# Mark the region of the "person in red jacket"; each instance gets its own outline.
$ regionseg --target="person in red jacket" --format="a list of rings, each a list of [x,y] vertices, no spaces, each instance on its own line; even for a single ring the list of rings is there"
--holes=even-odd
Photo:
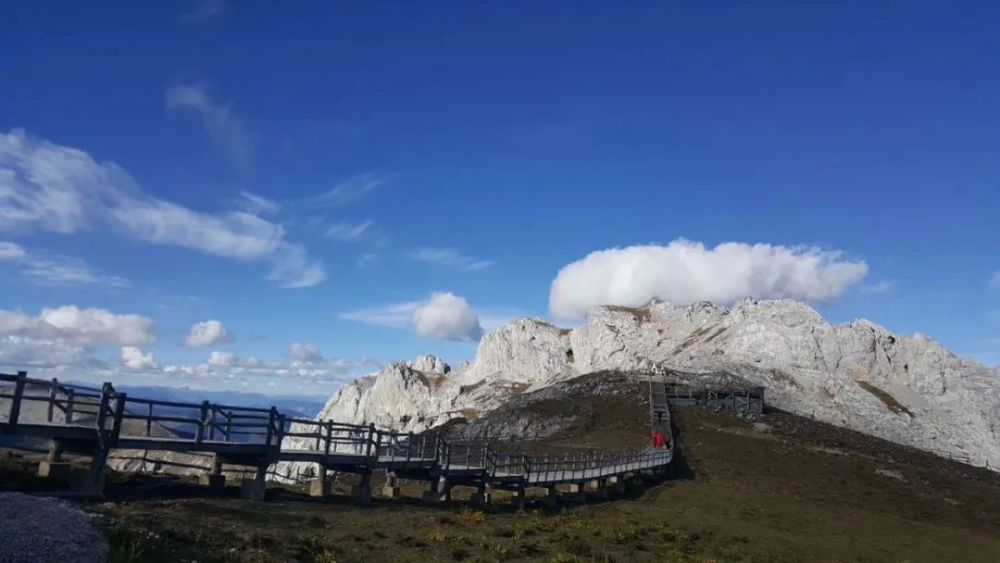
[[[658,428],[654,433],[652,437],[653,445],[654,448],[666,448],[666,439],[662,431],[661,432]]]

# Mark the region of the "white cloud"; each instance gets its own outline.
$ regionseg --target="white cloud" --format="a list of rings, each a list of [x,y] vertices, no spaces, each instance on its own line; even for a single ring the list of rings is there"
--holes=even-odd
[[[373,325],[399,329],[410,327],[413,314],[423,303],[417,301],[399,303],[347,312],[337,315],[339,319]]]
[[[294,342],[289,348],[289,356],[293,361],[304,362],[309,362],[322,361],[323,358],[315,344]]]
[[[313,287],[325,281],[327,277],[323,264],[319,261],[311,258],[303,246],[292,243],[283,243],[280,251],[272,256],[272,271],[267,278],[285,288],[304,288]]]
[[[370,173],[366,173],[353,176],[342,181],[328,191],[316,197],[309,199],[307,203],[312,208],[317,208],[347,205],[358,201],[369,195],[379,188],[389,183],[392,179],[387,176]]]
[[[309,287],[319,283],[326,278],[322,263],[308,256],[303,246],[285,241],[285,229],[279,224],[244,211],[204,213],[144,194],[132,178],[123,170],[111,163],[97,163],[85,152],[28,137],[23,131],[15,130],[0,136],[0,231],[42,231],[69,234],[103,227],[127,237],[159,245],[180,247],[212,255],[246,261],[268,261],[273,267],[270,278],[287,287]]]
[[[411,251],[408,256],[411,260],[460,269],[469,270],[481,270],[490,267],[496,263],[494,261],[478,259],[468,256],[463,255],[453,248],[419,248]]]
[[[0,242],[0,261],[7,261],[16,263],[21,275],[40,285],[55,286],[62,286],[92,284],[114,287],[129,287],[130,283],[123,278],[116,276],[109,276],[96,273],[81,259],[57,255],[49,255],[45,256],[29,253],[22,247],[16,244],[8,242]]]
[[[44,308],[37,317],[32,317],[20,312],[0,310],[0,335],[59,341],[81,346],[108,344],[127,346],[149,344],[156,341],[155,325],[151,319],[136,314],[116,314],[103,309],[93,308],[81,309],[75,306],[68,305],[54,308]]]
[[[186,13],[181,16],[182,21],[193,23],[202,23],[212,18],[221,14],[225,11],[225,4],[224,0],[194,0],[191,11]]]
[[[175,85],[166,91],[167,108],[171,110],[182,110],[193,111],[199,115],[207,132],[214,142],[238,165],[245,165],[250,161],[253,145],[253,137],[241,121],[233,115],[230,107],[219,104],[211,100],[204,85],[200,84]]]
[[[381,257],[377,254],[371,253],[366,253],[361,256],[358,260],[357,265],[359,269],[366,269],[377,265],[381,261]]]
[[[207,361],[208,365],[219,366],[233,366],[236,362],[236,357],[233,353],[216,351],[212,351]]]
[[[12,242],[0,242],[0,261],[18,260],[26,256],[25,250],[20,246]]]
[[[890,291],[894,288],[894,284],[892,281],[884,280],[877,283],[863,286],[860,290],[864,293],[871,294],[882,294]]]
[[[483,330],[476,312],[464,298],[448,292],[434,292],[427,301],[404,302],[339,314],[340,319],[400,329],[411,329],[420,337],[430,339],[457,340],[478,340],[482,335]]]
[[[184,340],[184,345],[188,347],[200,347],[207,346],[218,343],[231,342],[231,336],[228,331],[220,321],[214,319],[197,323],[193,325]]]
[[[374,226],[374,220],[366,220],[358,222],[344,221],[334,223],[328,226],[323,233],[325,237],[344,242],[368,242],[377,246],[385,245],[388,240],[388,236],[379,229]]]
[[[240,195],[242,199],[242,207],[248,213],[255,215],[269,215],[277,213],[281,210],[281,205],[277,202],[273,200],[248,191],[241,191]]]
[[[412,319],[414,329],[417,335],[423,338],[453,340],[478,340],[482,335],[482,329],[475,311],[470,307],[465,299],[450,293],[433,293],[429,301],[414,311]]]
[[[1000,270],[998,270],[991,277],[988,285],[990,289],[1000,290]]]
[[[152,352],[144,354],[139,348],[131,346],[126,346],[121,348],[121,360],[123,365],[130,369],[137,370],[154,369],[158,367]]]
[[[8,335],[0,337],[0,364],[7,367],[46,368],[50,369],[68,365],[82,365],[86,363],[88,358],[86,348],[60,340]]]
[[[91,269],[85,262],[77,258],[58,256],[43,257],[37,256],[32,256],[22,261],[21,275],[40,285],[52,286],[97,285],[120,288],[131,287],[130,282],[122,277],[99,274]]]
[[[787,247],[764,244],[724,243],[708,250],[701,243],[678,239],[665,246],[652,245],[610,249],[595,252],[562,268],[552,283],[549,304],[554,316],[564,319],[581,318],[593,306],[604,304],[640,306],[654,297],[677,303],[687,303],[704,300],[720,303],[729,303],[748,296],[763,298],[784,297],[822,302],[840,296],[846,288],[861,281],[869,269],[864,261],[846,259],[842,252],[822,250],[814,247]]]

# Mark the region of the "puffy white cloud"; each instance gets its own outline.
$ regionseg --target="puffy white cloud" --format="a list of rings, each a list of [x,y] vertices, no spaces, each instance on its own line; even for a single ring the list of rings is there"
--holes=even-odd
[[[495,261],[478,259],[468,256],[463,255],[453,248],[419,248],[411,251],[408,255],[409,259],[420,262],[466,270],[480,270],[488,268],[494,265]]]
[[[156,341],[155,323],[150,319],[136,314],[115,314],[104,309],[94,308],[81,309],[75,306],[69,305],[60,307],[43,309],[37,317],[32,317],[20,312],[0,310],[0,335],[19,336],[38,339],[63,341],[74,345],[87,346],[106,344],[129,346],[149,344]]]
[[[184,340],[184,345],[188,347],[200,347],[207,346],[218,343],[222,343],[231,341],[231,336],[228,331],[220,321],[212,319],[194,324],[189,331]]]
[[[828,251],[813,247],[789,247],[764,244],[724,243],[710,249],[698,242],[678,239],[665,246],[653,245],[614,248],[595,252],[562,268],[552,283],[549,302],[550,309],[554,316],[564,319],[581,318],[592,306],[606,304],[640,306],[654,297],[677,303],[687,303],[704,300],[720,303],[730,303],[747,296],[763,298],[784,297],[813,301],[823,301],[838,297],[850,286],[859,282],[866,276],[868,269],[865,261],[846,259],[842,252]]]
[[[403,302],[342,313],[337,318],[356,322],[401,329],[406,328],[411,329],[421,338],[452,340],[479,340],[483,331],[477,314],[464,298],[449,292],[434,292],[428,300]]]
[[[233,366],[236,362],[236,357],[233,353],[216,351],[212,351],[207,361],[208,365],[219,366]]]
[[[235,117],[228,106],[221,105],[211,100],[203,84],[176,85],[166,91],[167,108],[173,110],[182,110],[191,111],[199,115],[207,132],[214,142],[238,165],[244,165],[249,162],[253,146],[253,136],[239,119]]]
[[[126,346],[121,348],[121,360],[123,365],[130,369],[137,370],[154,369],[158,367],[152,352],[144,354],[139,348],[132,346]]]
[[[419,307],[413,312],[412,321],[414,329],[417,335],[423,338],[453,340],[478,340],[482,335],[482,330],[477,315],[464,298],[451,293],[441,292],[433,294],[430,300],[425,304]]]
[[[25,250],[20,246],[12,242],[1,241],[0,244],[0,261],[14,260],[18,260],[26,256]]]
[[[309,362],[322,361],[323,358],[315,344],[296,342],[290,345],[288,355],[293,361],[302,362]]]
[[[255,213],[240,211],[208,213],[193,210],[146,194],[126,172],[112,163],[98,163],[85,152],[30,137],[19,129],[0,135],[0,231],[43,231],[67,234],[102,228],[152,244],[180,247],[212,255],[246,261],[266,261],[272,265],[271,279],[286,287],[310,287],[326,279],[323,265],[308,255],[303,247],[287,241],[282,225],[262,218]]]

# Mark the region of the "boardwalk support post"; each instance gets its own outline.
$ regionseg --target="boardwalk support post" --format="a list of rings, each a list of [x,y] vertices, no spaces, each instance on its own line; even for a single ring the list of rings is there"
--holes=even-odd
[[[266,476],[268,464],[265,462],[255,467],[255,477],[251,480],[244,479],[241,483],[240,497],[252,500],[263,500],[265,496],[266,484]]]
[[[310,481],[309,488],[309,495],[313,497],[321,497],[330,496],[332,489],[332,484],[327,475],[327,468],[323,465],[319,463],[316,478]]]
[[[225,476],[222,472],[222,468],[223,464],[217,453],[214,457],[211,470],[208,474],[203,474],[199,476],[200,484],[207,486],[212,490],[218,492],[224,491],[225,483]]]
[[[514,500],[517,510],[524,510],[526,502],[526,484],[524,480],[520,480],[517,484],[517,487],[515,492],[516,496]]]
[[[386,472],[386,480],[382,490],[383,496],[392,499],[399,498],[400,492],[399,480],[395,472]]]
[[[483,478],[477,485],[477,492],[472,497],[473,504],[480,507],[485,507],[490,505],[492,500],[492,495],[489,491],[489,487],[486,478]]]
[[[71,480],[71,471],[70,462],[62,461],[61,457],[64,449],[63,441],[53,439],[50,443],[47,459],[40,462],[37,471],[37,475],[42,478],[46,478],[63,483],[69,483]]]
[[[558,507],[559,503],[559,492],[556,486],[553,485],[546,488],[546,494],[544,498],[544,503],[548,506],[553,508]]]
[[[371,472],[370,471],[361,474],[361,481],[351,489],[351,496],[359,502],[366,505],[371,503],[372,497]]]

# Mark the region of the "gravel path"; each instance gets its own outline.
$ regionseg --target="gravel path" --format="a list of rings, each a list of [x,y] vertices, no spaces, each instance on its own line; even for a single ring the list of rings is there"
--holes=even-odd
[[[102,534],[95,528],[89,516],[77,508],[52,498],[37,497],[20,493],[0,493],[0,563],[32,563],[46,561],[65,563],[106,563],[108,549]]]

